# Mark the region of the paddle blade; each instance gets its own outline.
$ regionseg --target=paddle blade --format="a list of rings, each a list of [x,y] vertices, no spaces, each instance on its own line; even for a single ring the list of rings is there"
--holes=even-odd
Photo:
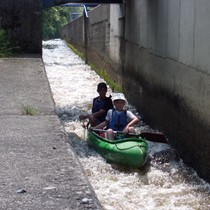
[[[127,135],[134,136],[141,136],[139,137],[144,138],[149,141],[154,142],[160,143],[164,143],[168,144],[168,142],[164,134],[160,133],[149,132],[143,131],[141,133],[137,134],[129,134]],[[106,130],[101,129],[97,129],[93,128],[90,130],[101,132],[106,132]],[[114,132],[117,133],[123,133],[121,132]]]
[[[144,132],[142,132],[138,135],[143,138],[144,138],[149,141],[154,142],[160,143],[164,143],[168,144],[168,142],[164,134],[160,133]]]

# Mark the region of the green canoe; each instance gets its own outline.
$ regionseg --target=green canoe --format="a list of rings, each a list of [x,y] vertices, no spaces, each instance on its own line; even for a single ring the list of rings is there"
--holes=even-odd
[[[148,145],[146,141],[140,137],[131,137],[118,140],[109,140],[105,138],[103,138],[95,132],[93,131],[88,131],[87,141],[88,145],[94,148],[101,156],[105,158],[108,162],[117,164],[131,167],[136,168],[142,167],[145,163],[147,159],[148,149]]]

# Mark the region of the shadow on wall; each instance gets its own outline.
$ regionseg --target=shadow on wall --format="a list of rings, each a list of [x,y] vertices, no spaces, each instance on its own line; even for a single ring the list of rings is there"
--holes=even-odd
[[[147,83],[144,79],[130,74],[128,75],[126,74],[123,78],[123,87],[125,91],[129,101],[134,104],[141,112],[143,117],[144,116],[143,120],[153,128],[158,130],[162,132],[166,135],[168,139],[170,144],[177,150],[180,156],[184,161],[188,165],[194,168],[197,172],[199,176],[205,179],[210,183],[210,158],[209,154],[210,150],[210,141],[207,140],[210,139],[210,127],[202,122],[198,121],[197,116],[193,116],[193,111],[185,104],[184,99],[174,95],[171,93],[166,91]],[[138,78],[138,81],[137,81],[132,78]]]

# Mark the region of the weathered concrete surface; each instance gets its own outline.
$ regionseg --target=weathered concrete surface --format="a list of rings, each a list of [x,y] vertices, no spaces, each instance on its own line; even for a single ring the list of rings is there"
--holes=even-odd
[[[133,17],[132,12],[134,9],[132,1],[127,2],[126,11],[128,16],[132,16],[134,20],[140,19],[140,23],[126,19],[125,28],[126,33],[125,40],[125,52],[124,89],[130,100],[139,107],[141,111],[145,114],[145,120],[155,127],[165,132],[171,143],[177,150],[186,163],[195,168],[200,176],[210,181],[210,157],[208,154],[210,151],[210,96],[210,66],[208,57],[209,53],[210,40],[209,13],[210,5],[209,1],[204,0],[200,1],[179,0],[161,1],[149,1],[141,0],[142,5],[144,1],[144,13],[138,13]],[[139,37],[143,36],[149,42],[146,46],[143,41],[139,43],[129,35],[139,31]],[[147,34],[141,32],[141,27],[144,23],[148,27]],[[136,6],[135,10],[139,10]],[[129,31],[126,30],[129,26]]]
[[[0,193],[0,199],[1,209],[43,210],[86,209],[102,209],[100,204],[90,184],[85,175],[81,165],[70,144],[70,140],[64,131],[60,121],[54,113],[54,104],[43,64],[41,57],[32,58],[25,57],[23,58],[18,58],[0,59],[0,102],[1,106],[0,113],[0,184],[1,188]],[[21,115],[22,105],[30,105],[34,108],[38,109],[40,113],[35,116]]]
[[[42,0],[0,0],[0,27],[4,28],[8,32],[8,36],[11,40],[14,46],[16,47],[15,50],[22,51],[28,53],[42,53]]]
[[[88,46],[87,55],[87,59],[93,63],[97,66],[102,69],[110,69],[109,74],[115,79],[117,83],[121,84],[121,79],[122,71],[121,64],[122,64],[121,60],[121,56],[120,52],[124,53],[120,48],[121,39],[120,39],[119,35],[123,30],[123,20],[120,21],[122,25],[118,26],[118,22],[116,20],[116,24],[112,29],[110,23],[110,5],[103,5],[91,10],[89,17],[87,21],[87,28],[86,32],[87,36],[87,48]],[[61,37],[71,43],[77,48],[85,53],[84,45],[85,46],[84,40],[85,41],[84,19],[85,18],[81,17],[77,19],[65,26],[63,28],[61,31]],[[122,15],[123,10],[119,5],[115,5],[121,8],[116,15],[115,11],[112,12],[112,17],[119,19],[118,15]],[[116,25],[117,28],[117,32],[114,30]],[[109,36],[111,32],[114,36]],[[114,59],[110,58],[110,55],[112,55]]]
[[[90,61],[108,72],[115,81],[121,85],[129,101],[135,105],[144,116],[144,120],[149,123],[154,127],[164,132],[169,138],[170,142],[177,150],[186,163],[196,169],[200,176],[210,181],[210,136],[210,59],[208,58],[210,53],[210,24],[209,20],[210,16],[210,1],[206,0],[197,0],[193,1],[189,0],[135,0],[127,2],[123,5],[104,5],[96,8],[89,12],[89,23],[87,32],[88,36],[88,43],[87,56]],[[83,17],[76,21],[63,28],[62,33],[67,39],[80,49],[84,49],[84,42],[78,41],[75,34],[84,34],[82,21]],[[68,29],[75,28],[75,24],[80,23],[81,28],[77,27],[76,31]]]

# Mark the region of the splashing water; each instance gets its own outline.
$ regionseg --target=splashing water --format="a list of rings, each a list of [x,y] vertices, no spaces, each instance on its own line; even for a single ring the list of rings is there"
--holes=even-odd
[[[80,114],[90,112],[91,109],[92,99],[98,95],[96,89],[99,82],[104,81],[96,73],[68,48],[65,42],[59,39],[43,42],[43,58],[46,70],[56,107],[56,112],[63,122],[65,129],[69,136],[69,141],[78,156],[87,176],[93,187],[104,209],[109,210],[135,210],[139,209],[144,210],[152,210],[156,209],[161,210],[206,210],[210,209],[210,185],[198,177],[195,171],[185,165],[174,150],[169,145],[149,142],[149,159],[147,164],[141,169],[136,170],[117,166],[106,163],[105,160],[92,149],[88,147],[85,140],[86,136],[86,131],[82,128],[81,123],[78,119]],[[135,108],[129,105],[130,110],[135,112]],[[107,95],[112,94],[110,87]],[[137,129],[141,130],[141,126]]]

